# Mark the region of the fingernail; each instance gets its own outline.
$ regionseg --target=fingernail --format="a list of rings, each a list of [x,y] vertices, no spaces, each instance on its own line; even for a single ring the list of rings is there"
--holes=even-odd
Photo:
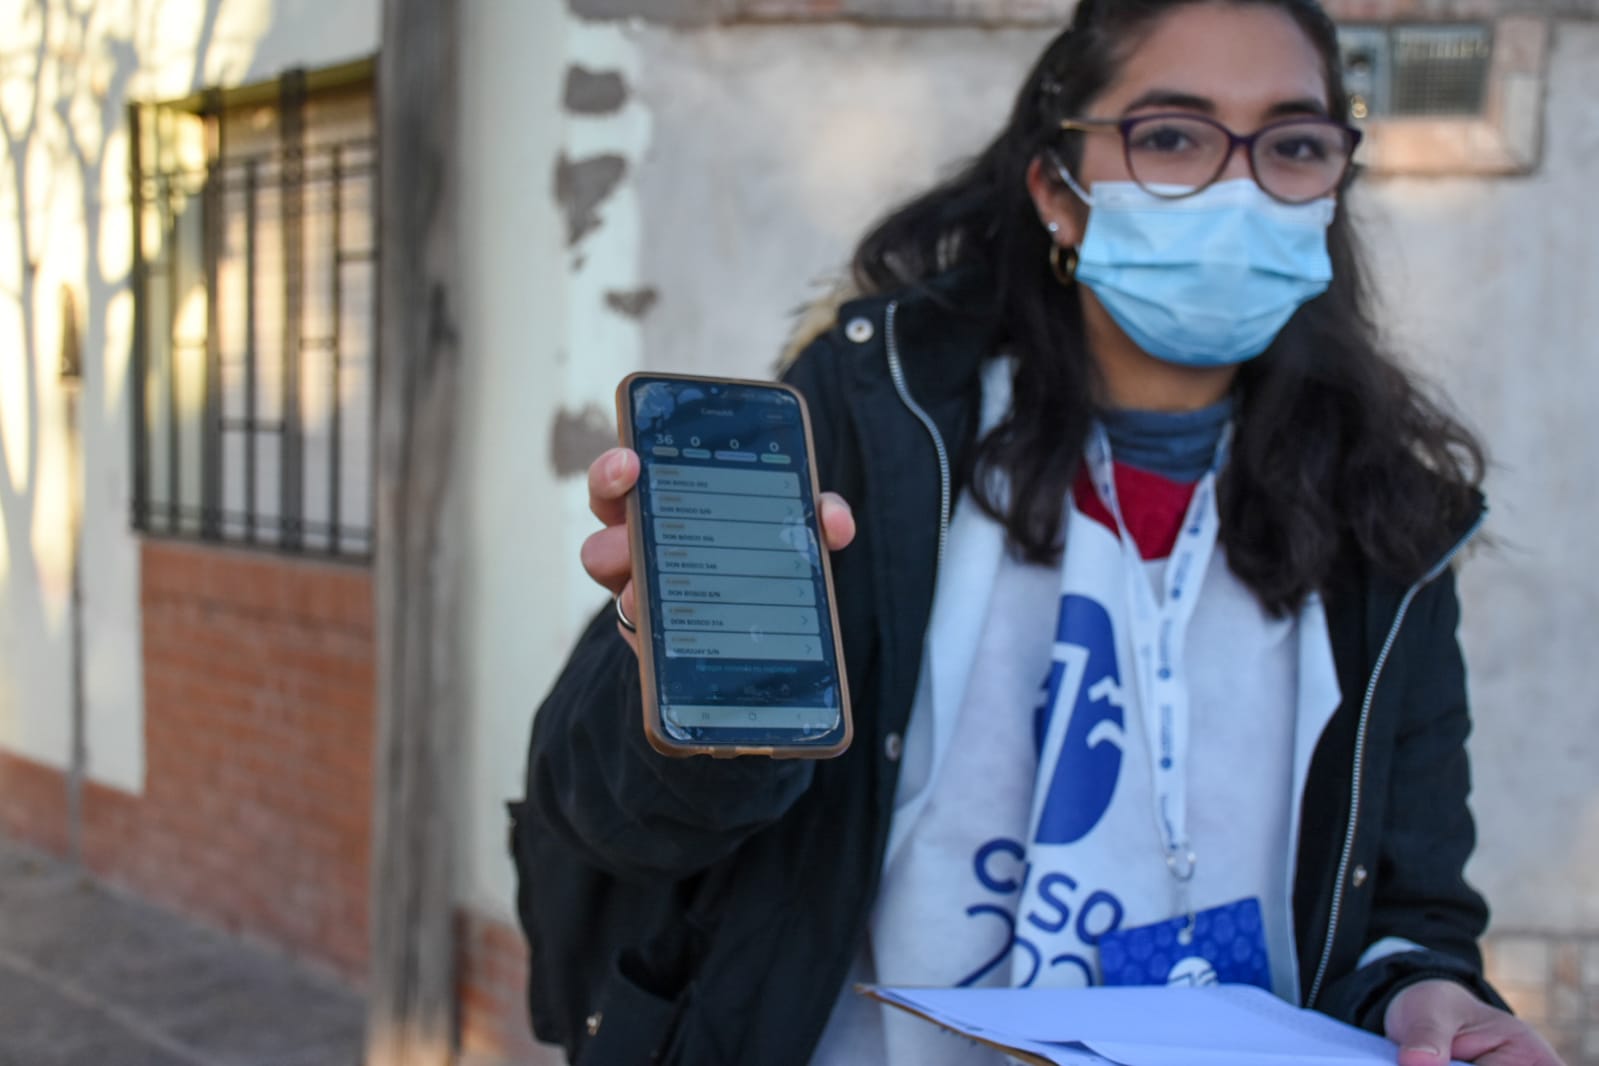
[[[1441,1051],[1435,1047],[1424,1045],[1407,1045],[1402,1050],[1414,1052],[1423,1052],[1436,1058],[1442,1056]]]
[[[623,475],[625,467],[625,455],[620,451],[615,451],[607,461],[606,469],[607,477],[613,482],[619,480]]]

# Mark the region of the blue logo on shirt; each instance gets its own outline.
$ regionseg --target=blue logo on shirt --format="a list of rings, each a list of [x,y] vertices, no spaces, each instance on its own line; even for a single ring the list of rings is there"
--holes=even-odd
[[[1011,965],[1010,983],[1017,987],[1029,987],[1042,977],[1048,984],[1086,987],[1100,983],[1094,966],[1081,949],[1046,953],[1060,935],[1074,936],[1079,944],[1093,948],[1104,937],[1119,930],[1126,911],[1120,899],[1107,890],[1090,890],[1062,871],[1046,871],[1038,880],[1037,897],[1022,914],[1016,913],[1036,872],[1021,842],[1001,837],[987,841],[973,854],[973,872],[980,887],[993,897],[967,907],[964,914],[973,920],[995,918],[1000,922],[995,951],[977,968],[954,983],[958,987],[970,987],[984,982],[1003,966]],[[1025,966],[1016,966],[1015,958],[1025,959]]]
[[[1051,722],[1065,703],[1070,716],[1034,840],[1041,844],[1069,844],[1081,840],[1099,823],[1113,798],[1127,735],[1112,619],[1101,603],[1081,595],[1067,594],[1061,600],[1052,664],[1044,685],[1044,696],[1035,716],[1035,747],[1042,757]]]

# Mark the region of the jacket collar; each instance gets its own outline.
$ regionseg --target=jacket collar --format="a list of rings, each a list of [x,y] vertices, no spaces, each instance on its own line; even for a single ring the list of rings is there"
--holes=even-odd
[[[838,320],[846,325],[859,318],[865,318],[875,327],[874,348],[887,345],[887,307],[895,303],[895,339],[910,393],[923,405],[936,406],[971,396],[983,360],[992,353],[1003,332],[987,270],[969,265],[888,293],[877,294],[845,303]],[[883,368],[882,357],[870,361],[875,369]]]

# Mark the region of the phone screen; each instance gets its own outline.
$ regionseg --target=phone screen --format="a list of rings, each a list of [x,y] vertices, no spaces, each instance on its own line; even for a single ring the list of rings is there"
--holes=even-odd
[[[691,745],[767,746],[832,744],[845,734],[844,695],[814,499],[806,424],[797,394],[778,386],[635,375],[626,385],[633,443],[643,466],[637,488],[647,623],[661,731],[673,742]]]

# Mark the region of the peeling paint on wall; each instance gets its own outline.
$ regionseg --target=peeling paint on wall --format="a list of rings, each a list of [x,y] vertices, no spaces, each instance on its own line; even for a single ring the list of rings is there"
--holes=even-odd
[[[605,296],[606,305],[618,313],[630,318],[641,319],[655,306],[659,299],[659,291],[653,287],[645,287],[640,289],[625,291],[608,291]]]
[[[563,409],[558,411],[551,431],[550,452],[552,465],[557,476],[562,478],[583,474],[595,458],[604,451],[618,444],[614,419],[592,403],[576,413]]]
[[[627,162],[622,156],[613,154],[600,155],[574,162],[563,154],[557,162],[554,186],[555,198],[566,219],[568,246],[575,245],[600,225],[597,209],[615,190],[627,172]]]
[[[568,68],[563,97],[564,108],[575,114],[588,115],[603,115],[615,113],[622,108],[628,97],[628,87],[621,74],[613,71],[592,71],[579,65]]]

